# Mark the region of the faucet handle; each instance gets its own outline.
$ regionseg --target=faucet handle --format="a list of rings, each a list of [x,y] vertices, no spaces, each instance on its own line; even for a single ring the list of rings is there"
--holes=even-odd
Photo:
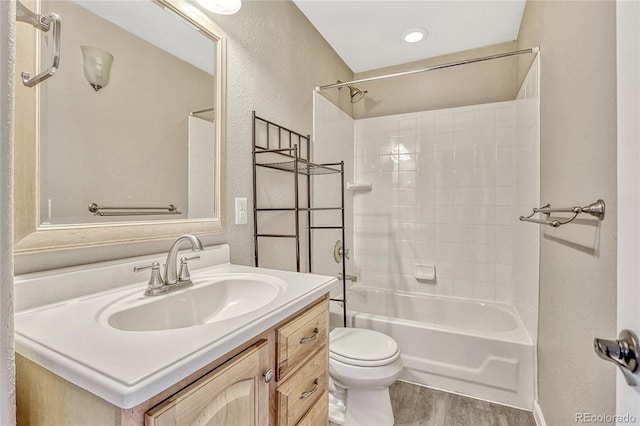
[[[149,292],[153,292],[163,287],[164,283],[160,271],[160,266],[159,262],[155,261],[151,264],[146,266],[137,266],[133,268],[133,271],[137,273],[146,270],[151,269],[151,275],[148,282],[148,287],[144,294],[146,294]]]
[[[196,256],[186,257],[182,257],[180,260],[180,266],[178,276],[178,281],[181,282],[187,281],[191,281],[190,272],[189,274],[188,266],[188,262],[189,260],[193,260],[200,259],[200,255],[194,255]]]

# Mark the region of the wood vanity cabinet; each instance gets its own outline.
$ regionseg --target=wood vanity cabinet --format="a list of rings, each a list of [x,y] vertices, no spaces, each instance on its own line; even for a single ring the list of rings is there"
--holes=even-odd
[[[328,298],[325,296],[198,371],[145,402],[131,409],[123,410],[76,386],[21,356],[17,356],[17,373],[18,425],[75,426],[95,425],[124,426],[180,426],[184,425],[263,426],[315,426],[328,424]],[[265,381],[265,372],[273,371],[273,380]]]
[[[267,425],[269,421],[269,386],[262,374],[269,369],[268,358],[269,346],[267,340],[261,340],[255,345],[247,349],[226,363],[145,413],[145,424],[149,426],[198,425],[226,425],[230,426]]]

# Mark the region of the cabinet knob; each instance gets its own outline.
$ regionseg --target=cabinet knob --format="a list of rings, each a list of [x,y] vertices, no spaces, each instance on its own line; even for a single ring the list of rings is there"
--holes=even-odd
[[[273,369],[269,369],[263,374],[265,382],[268,383],[272,380],[274,376],[274,372]]]

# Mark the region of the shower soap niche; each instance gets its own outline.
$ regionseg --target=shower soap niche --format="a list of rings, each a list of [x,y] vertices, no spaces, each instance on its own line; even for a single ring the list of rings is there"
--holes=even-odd
[[[415,274],[415,278],[420,281],[434,281],[436,277],[436,269],[435,265],[416,264]]]

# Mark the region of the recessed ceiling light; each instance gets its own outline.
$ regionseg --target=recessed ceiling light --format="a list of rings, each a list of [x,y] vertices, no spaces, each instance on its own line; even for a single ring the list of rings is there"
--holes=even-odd
[[[426,37],[428,33],[426,29],[422,28],[414,28],[405,32],[403,35],[405,42],[410,43],[414,43],[418,42],[422,40]]]

